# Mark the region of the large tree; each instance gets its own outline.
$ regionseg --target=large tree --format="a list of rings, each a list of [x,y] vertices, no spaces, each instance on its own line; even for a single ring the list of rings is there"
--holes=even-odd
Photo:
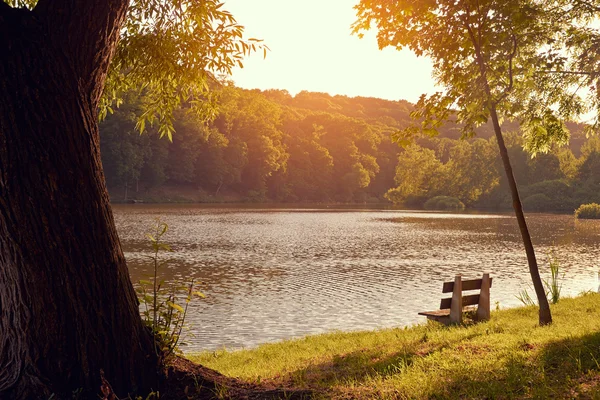
[[[242,29],[217,0],[0,0],[0,398],[25,399],[65,396],[80,388],[92,394],[99,390],[101,370],[119,396],[155,388],[159,367],[150,335],[140,319],[137,302],[113,220],[100,160],[98,116],[118,100],[121,92],[141,85],[149,100],[139,127],[143,130],[144,121],[158,121],[162,134],[172,134],[171,113],[182,102],[205,116],[209,114],[211,74],[227,73],[255,43],[241,41]]]
[[[566,72],[573,63],[574,41],[591,43],[597,37],[585,23],[594,11],[589,4],[595,1],[551,1],[525,0],[507,1],[485,0],[437,0],[415,1],[361,0],[357,6],[358,20],[354,27],[356,32],[367,30],[375,23],[379,48],[390,46],[400,49],[409,48],[420,56],[427,56],[432,60],[435,79],[445,90],[428,97],[422,95],[413,116],[419,123],[397,134],[398,141],[406,143],[420,131],[434,136],[441,124],[450,119],[462,124],[463,136],[472,137],[475,128],[491,119],[512,197],[512,202],[528,261],[529,269],[539,304],[539,321],[541,325],[551,323],[552,317],[539,272],[535,253],[503,135],[501,125],[502,119],[514,119],[520,122],[529,149],[533,151],[547,151],[553,143],[565,143],[568,139],[568,133],[563,122],[584,112],[586,108],[582,98],[577,94],[578,74]]]

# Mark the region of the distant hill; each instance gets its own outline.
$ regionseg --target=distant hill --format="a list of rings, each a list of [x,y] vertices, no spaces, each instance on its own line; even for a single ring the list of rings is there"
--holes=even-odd
[[[351,97],[339,95],[332,96],[326,93],[303,91],[292,97],[286,90],[267,90],[259,92],[269,99],[281,105],[290,107],[300,110],[307,110],[313,112],[323,112],[342,115],[363,120],[371,124],[382,124],[395,129],[401,129],[407,127],[411,122],[410,114],[415,105],[405,100],[394,101],[370,97]],[[583,124],[568,122],[567,126],[571,133],[571,141],[569,147],[577,156],[581,146],[586,139]],[[460,139],[460,126],[448,121],[440,130],[439,138],[447,138],[455,140]],[[488,139],[494,136],[493,128],[491,121],[476,129],[476,136],[481,138]],[[515,121],[503,122],[502,128],[506,132],[519,132],[519,124]]]
[[[391,133],[409,126],[414,105],[406,101],[395,101],[366,97],[351,97],[303,91],[294,96],[283,90],[246,90],[228,86],[221,89],[218,117],[208,126],[198,121],[184,109],[176,112],[174,141],[159,140],[154,126],[142,137],[134,129],[140,104],[146,100],[138,94],[131,94],[125,103],[101,124],[101,141],[104,169],[113,199],[123,201],[140,198],[150,201],[191,201],[214,202],[234,201],[337,202],[386,202],[384,195],[398,184],[399,156],[405,151],[391,141]],[[460,126],[450,122],[441,127],[439,137],[418,139],[418,143],[425,148],[435,152],[436,162],[447,164],[452,157],[452,148],[459,146]],[[513,149],[517,164],[529,183],[535,183],[548,168],[537,167],[521,149]],[[586,139],[581,124],[569,124],[572,134],[570,147],[577,158]],[[477,138],[486,140],[494,136],[491,123],[477,129]],[[517,122],[508,122],[503,125],[504,130],[514,141],[519,128]],[[562,159],[561,169],[568,160],[572,176],[577,169],[579,161],[572,156]],[[555,167],[552,174],[543,176],[561,177]],[[559,162],[555,153],[552,163],[557,166]],[[490,153],[497,154],[497,149],[490,149]]]

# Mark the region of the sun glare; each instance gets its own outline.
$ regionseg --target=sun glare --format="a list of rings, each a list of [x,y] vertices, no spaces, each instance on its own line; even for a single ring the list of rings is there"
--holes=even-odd
[[[303,1],[281,0],[225,0],[225,6],[245,28],[246,37],[262,38],[271,50],[265,60],[258,53],[248,58],[243,69],[237,68],[232,75],[237,86],[245,88],[274,89],[286,89],[293,95],[303,90],[351,96],[377,97],[392,100],[404,99],[414,103],[421,94],[435,92],[434,80],[431,75],[431,63],[426,58],[418,58],[409,51],[399,51],[389,48],[379,51],[374,32],[368,32],[363,40],[352,34],[350,27],[356,18],[353,7],[357,0],[307,0]]]

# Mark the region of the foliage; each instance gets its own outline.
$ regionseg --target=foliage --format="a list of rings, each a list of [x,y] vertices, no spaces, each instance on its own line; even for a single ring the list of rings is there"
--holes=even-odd
[[[229,376],[238,377],[248,382],[268,381],[275,385],[283,384],[298,388],[310,388],[321,391],[326,399],[451,399],[598,398],[600,389],[596,383],[600,377],[600,310],[598,306],[600,295],[592,293],[574,299],[566,298],[552,306],[555,323],[542,329],[531,323],[537,311],[532,307],[493,311],[489,322],[450,328],[432,324],[410,327],[360,332],[330,333],[259,346],[258,348],[235,351],[218,350],[189,356],[193,360]]]
[[[456,197],[468,207],[507,208],[511,205],[506,181],[489,124],[478,128],[479,138],[460,141],[450,123],[441,127],[439,138],[420,138],[411,146],[403,150],[390,140],[391,133],[409,123],[410,104],[377,99],[353,98],[305,92],[300,96],[291,96],[282,91],[248,91],[228,86],[218,102],[223,114],[207,126],[187,109],[176,110],[174,125],[178,133],[171,143],[160,139],[157,129],[149,127],[147,135],[137,135],[135,125],[144,97],[134,93],[126,96],[126,102],[100,125],[103,166],[113,201],[124,201],[126,188],[129,197],[159,202],[177,198],[182,200],[212,202],[253,200],[291,202],[302,201],[323,202],[338,201],[347,202],[386,201],[385,194],[393,201],[412,207],[421,207],[427,199],[441,194]],[[514,173],[528,210],[533,210],[527,198],[540,193],[551,199],[540,211],[566,211],[586,202],[600,202],[600,192],[595,171],[597,137],[586,138],[581,125],[571,125],[573,141],[570,148],[554,148],[548,153],[531,157],[522,149],[523,141],[516,131],[505,135]],[[326,101],[331,112],[320,110],[318,104]]]
[[[600,204],[594,203],[584,204],[575,210],[575,217],[581,219],[600,219]]]
[[[127,18],[111,68],[103,102],[101,106],[101,114],[120,101],[125,91],[141,87],[148,99],[138,121],[138,129],[144,132],[145,122],[158,123],[160,136],[166,135],[170,138],[174,130],[173,113],[181,105],[185,105],[195,112],[200,119],[213,118],[215,114],[215,100],[210,88],[216,84],[215,75],[220,74],[230,75],[233,67],[237,65],[241,66],[243,57],[259,47],[266,53],[266,48],[256,39],[242,40],[243,28],[228,11],[222,10],[223,3],[217,0],[211,0],[199,2],[192,0],[140,0],[131,2]]]
[[[465,205],[458,199],[454,197],[448,196],[437,196],[427,200],[424,204],[424,208],[428,210],[448,210],[459,211],[465,209]]]
[[[557,304],[560,299],[560,296],[562,288],[562,281],[564,278],[564,273],[559,277],[560,264],[558,258],[551,252],[548,256],[551,274],[550,279],[546,279],[544,282],[546,288],[552,304]]]
[[[523,206],[526,211],[538,211],[536,212],[545,211],[549,211],[554,209],[554,205],[552,201],[546,194],[541,193],[537,193],[530,196],[524,198],[523,202]]]
[[[399,131],[396,137],[400,143],[409,143],[416,134],[435,135],[445,120],[453,119],[460,123],[463,137],[473,136],[476,127],[486,123],[492,114],[497,112],[501,119],[520,121],[526,148],[533,153],[549,151],[553,143],[566,143],[569,133],[563,121],[571,119],[587,111],[586,103],[576,90],[583,79],[578,74],[562,73],[577,63],[576,57],[569,57],[578,49],[570,39],[584,36],[591,41],[596,31],[580,25],[593,15],[593,11],[581,6],[558,2],[554,7],[547,7],[546,3],[530,0],[504,2],[472,0],[430,2],[363,0],[356,6],[358,18],[353,31],[360,34],[375,24],[379,47],[409,48],[419,56],[428,56],[433,62],[435,79],[445,90],[429,96],[422,96],[412,114],[416,121],[413,125]]]
[[[148,256],[152,263],[153,274],[149,280],[141,280],[137,288],[138,294],[142,308],[141,314],[143,322],[150,328],[153,334],[156,354],[163,360],[169,359],[172,355],[181,353],[179,347],[186,319],[189,304],[194,297],[205,298],[204,294],[196,290],[193,278],[188,284],[172,284],[165,289],[165,282],[159,279],[159,271],[167,263],[160,259],[161,252],[172,252],[171,247],[162,240],[168,230],[168,224],[157,220],[152,232],[146,235],[152,246],[152,255]],[[185,305],[178,304],[179,300],[185,300]]]
[[[220,85],[218,75],[231,75],[233,66],[242,66],[242,59],[254,51],[262,51],[265,57],[268,48],[256,38],[243,39],[243,28],[228,11],[223,9],[224,3],[218,0],[132,0],[129,5],[128,13],[114,57],[111,64],[99,111],[101,119],[122,103],[127,93],[132,90],[140,91],[147,98],[137,118],[137,130],[144,132],[147,124],[157,124],[160,137],[167,135],[170,140],[174,131],[174,112],[183,105],[191,110],[202,120],[210,120],[216,116],[214,87]],[[34,8],[38,0],[2,0],[11,6]]]
[[[553,252],[549,252],[547,256],[550,269],[550,277],[543,280],[544,288],[545,286],[546,295],[549,299],[550,303],[557,304],[561,298],[562,282],[564,279],[565,274],[560,275],[560,262]],[[529,294],[527,289],[523,289],[515,296],[523,305],[528,306],[535,305],[534,301]]]
[[[535,306],[535,302],[531,297],[527,289],[523,289],[519,291],[519,292],[515,297],[525,306]]]
[[[410,196],[426,196],[437,193],[443,181],[444,170],[444,166],[437,158],[434,151],[416,146],[413,146],[405,151],[399,156],[396,168],[395,182],[399,185],[386,193],[386,198],[396,203],[402,203]]]
[[[420,196],[429,197],[443,194],[455,197],[467,204],[475,204],[481,196],[490,192],[498,183],[498,173],[493,162],[496,156],[492,143],[481,139],[474,140],[470,142],[464,141],[430,139],[423,142],[423,147],[416,144],[406,148],[400,156],[396,171],[395,180],[398,186],[390,190],[386,196],[390,200],[396,203],[405,203],[410,196]]]

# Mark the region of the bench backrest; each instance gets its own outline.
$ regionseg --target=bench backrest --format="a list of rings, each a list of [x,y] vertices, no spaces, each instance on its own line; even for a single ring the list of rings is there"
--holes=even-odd
[[[480,290],[482,286],[482,279],[475,279],[471,280],[462,281],[462,291]],[[478,305],[480,300],[480,294],[472,294],[474,295],[462,296],[462,306]],[[443,286],[442,293],[449,293],[454,291],[454,286],[455,282],[444,282]],[[452,298],[445,298],[441,300],[440,309],[451,309]],[[492,284],[493,278],[489,278],[489,285],[491,288]]]
[[[463,307],[477,304],[476,319],[481,321],[490,319],[490,290],[492,279],[489,273],[484,273],[481,279],[462,281],[461,275],[456,275],[454,282],[447,282],[443,284],[443,293],[452,292],[452,298],[442,299],[440,309],[450,309],[449,316],[451,323],[461,323]],[[480,290],[479,294],[464,296],[462,294],[463,290]]]
[[[462,291],[476,290],[480,290],[482,283],[483,279],[475,279],[469,280],[462,281]],[[454,282],[453,281],[449,282],[444,282],[443,286],[442,293],[448,293],[453,292],[454,288]],[[490,278],[490,288],[492,284],[493,278]]]

